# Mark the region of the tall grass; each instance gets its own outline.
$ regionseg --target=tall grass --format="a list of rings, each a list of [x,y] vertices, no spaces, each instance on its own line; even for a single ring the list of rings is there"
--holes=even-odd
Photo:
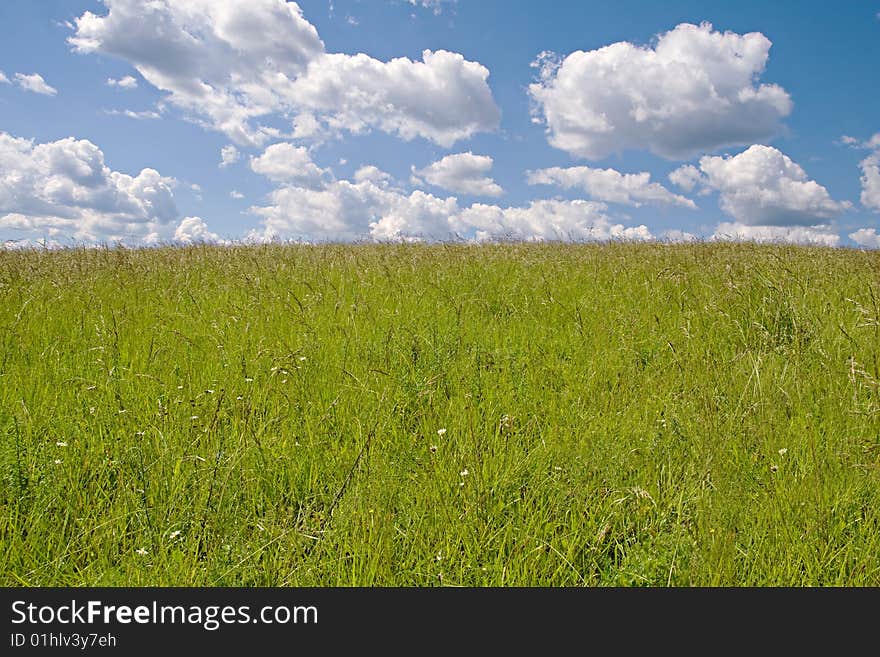
[[[880,585],[880,254],[850,250],[733,244],[509,244],[258,246],[0,252],[0,582],[5,585],[380,585],[553,586]]]

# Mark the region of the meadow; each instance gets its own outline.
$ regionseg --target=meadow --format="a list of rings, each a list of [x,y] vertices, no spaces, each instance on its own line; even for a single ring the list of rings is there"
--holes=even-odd
[[[676,244],[598,243],[264,245],[0,251],[0,584],[7,586],[880,586],[880,251],[726,243]]]

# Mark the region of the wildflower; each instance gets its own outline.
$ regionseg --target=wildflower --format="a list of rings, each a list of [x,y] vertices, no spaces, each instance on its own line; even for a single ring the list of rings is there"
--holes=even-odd
[[[460,476],[464,477],[469,475],[469,472],[466,467],[465,469],[464,469],[460,472]]]
[[[429,451],[432,453],[436,453],[438,448],[437,447],[436,445],[432,445],[429,447]]]
[[[61,447],[67,447],[68,445],[68,443],[63,441],[57,441],[56,444],[56,446]]]
[[[146,431],[139,431],[135,432],[135,435],[142,437],[145,436]]]
[[[249,382],[247,383],[253,382],[254,379],[250,377],[246,377],[245,380],[245,382]]]
[[[443,428],[441,428],[437,430],[437,434],[442,437],[447,431],[447,429]]]
[[[193,415],[189,418],[192,420],[196,420],[200,417],[197,415]]]
[[[299,359],[300,362],[303,362],[307,360],[306,356],[300,356]]]
[[[557,471],[562,471],[563,468],[559,466],[554,466],[554,470]]]
[[[120,409],[118,412],[118,414],[123,414],[127,412],[126,409]]]
[[[788,451],[787,448],[784,447],[780,449],[779,448],[778,452],[780,456],[784,456],[787,452]]]
[[[778,471],[779,467],[778,465],[774,464],[773,463],[770,467],[771,472],[775,473]]]
[[[243,396],[238,396],[237,395],[236,400],[243,400]]]
[[[181,532],[181,530],[175,530],[169,534],[169,540],[173,540],[180,536]]]
[[[136,550],[136,554],[140,556],[145,556],[149,553],[148,552],[145,548],[141,547]]]
[[[182,385],[178,385],[177,388],[178,390],[183,389],[184,386]]]
[[[62,459],[54,459],[54,464],[58,465],[62,464]]]
[[[207,389],[206,392],[208,394],[214,394],[215,391],[212,389]]]

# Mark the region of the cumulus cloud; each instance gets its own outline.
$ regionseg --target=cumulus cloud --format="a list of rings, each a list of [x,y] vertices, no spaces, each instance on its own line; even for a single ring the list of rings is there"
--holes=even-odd
[[[229,192],[229,196],[234,199],[238,200],[244,198],[244,194],[243,194],[237,190],[234,189]]]
[[[57,94],[57,90],[46,83],[42,76],[36,73],[26,75],[21,73],[15,73],[15,82],[22,88],[28,91],[39,94],[53,96]]]
[[[643,225],[628,227],[613,222],[606,214],[607,206],[602,203],[583,200],[562,201],[558,200],[534,200],[526,207],[500,207],[496,205],[474,204],[453,218],[452,225],[462,232],[474,230],[476,239],[483,240],[502,238],[533,241],[554,240],[590,240],[605,241],[614,239],[641,240],[653,239],[650,231]]]
[[[240,157],[240,154],[238,150],[235,146],[230,144],[221,148],[221,161],[218,167],[226,167],[238,161]]]
[[[880,211],[880,153],[876,153],[863,160],[860,165],[862,171],[861,182],[862,188],[860,199],[863,206],[876,211]]]
[[[68,41],[78,53],[106,53],[128,60],[151,85],[168,93],[168,100],[205,125],[222,132],[238,144],[261,145],[276,133],[259,122],[277,113],[294,119],[294,134],[316,133],[321,128],[359,133],[377,129],[411,139],[419,136],[447,146],[478,131],[495,129],[501,117],[487,84],[489,71],[479,63],[467,61],[458,53],[424,50],[421,61],[399,58],[384,62],[368,56],[326,53],[319,35],[296,3],[282,0],[254,0],[246,4],[235,0],[168,0],[146,3],[136,0],[105,0],[108,10],[104,16],[86,12],[76,20],[76,32]]]
[[[858,164],[863,174],[860,179],[861,189],[860,201],[865,208],[876,211],[880,211],[880,131],[864,142],[846,135],[841,137],[841,142],[854,148],[873,151]]]
[[[855,243],[861,246],[869,248],[880,248],[880,234],[878,234],[875,228],[861,228],[848,235]]]
[[[824,223],[851,206],[849,202],[839,202],[832,199],[825,187],[808,178],[806,172],[795,162],[775,148],[761,145],[754,145],[734,156],[705,156],[699,159],[699,168],[687,165],[669,175],[670,179],[691,189],[698,184],[709,190],[720,192],[720,208],[738,223],[751,226],[765,225],[782,226],[812,226]]]
[[[389,184],[393,181],[393,177],[388,173],[373,165],[366,165],[359,168],[355,173],[353,178],[355,182],[359,183],[361,182],[370,181],[379,185]]]
[[[640,207],[645,204],[656,205],[676,205],[694,209],[697,207],[693,201],[683,196],[672,193],[659,183],[651,182],[651,174],[647,172],[623,174],[611,168],[601,169],[583,166],[564,168],[554,167],[527,172],[527,179],[530,185],[540,184],[553,185],[568,189],[577,188],[585,191],[596,200]]]
[[[629,149],[647,150],[669,159],[683,159],[722,147],[747,144],[768,139],[781,129],[780,121],[791,112],[792,102],[787,92],[776,84],[758,84],[768,59],[771,41],[759,32],[741,34],[715,31],[710,23],[696,25],[684,23],[658,36],[654,46],[640,46],[621,41],[592,51],[576,51],[561,59],[547,52],[532,64],[539,70],[539,79],[528,88],[535,105],[535,120],[545,124],[550,144],[579,157],[597,159]]]
[[[607,214],[605,204],[582,200],[567,201],[551,200],[533,201],[526,207],[505,207],[477,203],[462,209],[456,197],[441,198],[417,189],[409,194],[365,178],[359,183],[343,180],[330,182],[318,189],[290,185],[274,190],[269,197],[269,205],[252,207],[249,211],[262,218],[263,230],[250,235],[251,239],[264,240],[273,238],[326,241],[391,240],[441,240],[460,237],[475,239],[575,240],[652,239],[646,226],[627,227],[612,220]]]
[[[661,239],[666,242],[673,243],[685,243],[698,241],[701,239],[695,234],[677,229],[671,229],[664,231],[661,235]]]
[[[222,240],[217,234],[210,231],[204,220],[196,216],[185,217],[176,228],[174,234],[174,241],[186,244],[203,243],[226,243],[226,240]]]
[[[253,171],[266,177],[275,182],[285,182],[298,185],[313,187],[320,185],[323,177],[329,170],[318,167],[312,160],[308,149],[304,147],[296,147],[288,143],[284,142],[271,145],[260,156],[251,158],[250,165]]]
[[[112,170],[105,164],[103,152],[90,141],[70,138],[39,144],[0,132],[0,229],[22,232],[24,238],[74,239],[80,241],[131,241],[154,239],[164,227],[178,216],[172,190],[175,180],[164,176],[147,167],[135,176]]]
[[[727,241],[752,241],[762,243],[791,243],[808,245],[837,246],[840,240],[840,236],[831,230],[828,225],[804,226],[751,225],[734,222],[723,222],[717,226],[711,239]]]
[[[491,177],[487,176],[493,165],[493,158],[483,155],[475,155],[470,152],[448,155],[424,168],[417,170],[413,167],[413,183],[420,185],[425,183],[457,193],[479,196],[486,196],[495,197],[503,194],[503,190]]]
[[[132,76],[128,75],[118,79],[108,78],[106,81],[107,86],[116,87],[124,89],[133,89],[138,87],[137,80]]]
[[[447,147],[478,132],[495,129],[500,119],[500,111],[495,104],[487,83],[489,71],[479,63],[467,61],[462,55],[442,50],[436,51],[424,50],[421,62],[402,57],[383,62],[364,55],[327,54],[312,62],[305,74],[290,83],[287,98],[293,104],[307,108],[316,115],[320,114],[331,129],[363,133],[374,127],[407,140],[422,137]]]

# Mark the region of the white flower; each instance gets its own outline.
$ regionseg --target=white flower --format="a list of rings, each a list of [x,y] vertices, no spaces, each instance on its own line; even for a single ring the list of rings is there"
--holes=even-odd
[[[429,447],[429,451],[432,453],[436,453],[438,449],[436,445],[432,445]]]
[[[148,552],[145,548],[141,547],[136,550],[136,554],[137,554],[141,556],[145,556],[149,553]]]
[[[300,362],[306,361],[308,359],[304,356],[300,356],[299,359]]]
[[[447,429],[445,428],[441,428],[437,430],[437,434],[442,437],[447,431]]]
[[[779,448],[778,452],[780,456],[784,456],[787,453],[788,449],[784,447],[780,449]]]
[[[192,420],[196,420],[200,417],[197,415],[193,415],[189,418]]]
[[[254,379],[249,377],[246,377],[245,380],[245,382],[249,382],[247,383],[253,382]]]
[[[181,530],[175,530],[169,534],[169,539],[172,540],[176,539],[182,533]]]
[[[55,459],[54,462],[54,464],[58,465],[62,464],[62,460],[60,459]]]
[[[57,441],[56,444],[56,446],[61,447],[67,447],[68,445],[68,443],[63,441]]]
[[[460,472],[460,476],[464,477],[469,475],[469,472],[466,467],[465,469],[464,469]]]

